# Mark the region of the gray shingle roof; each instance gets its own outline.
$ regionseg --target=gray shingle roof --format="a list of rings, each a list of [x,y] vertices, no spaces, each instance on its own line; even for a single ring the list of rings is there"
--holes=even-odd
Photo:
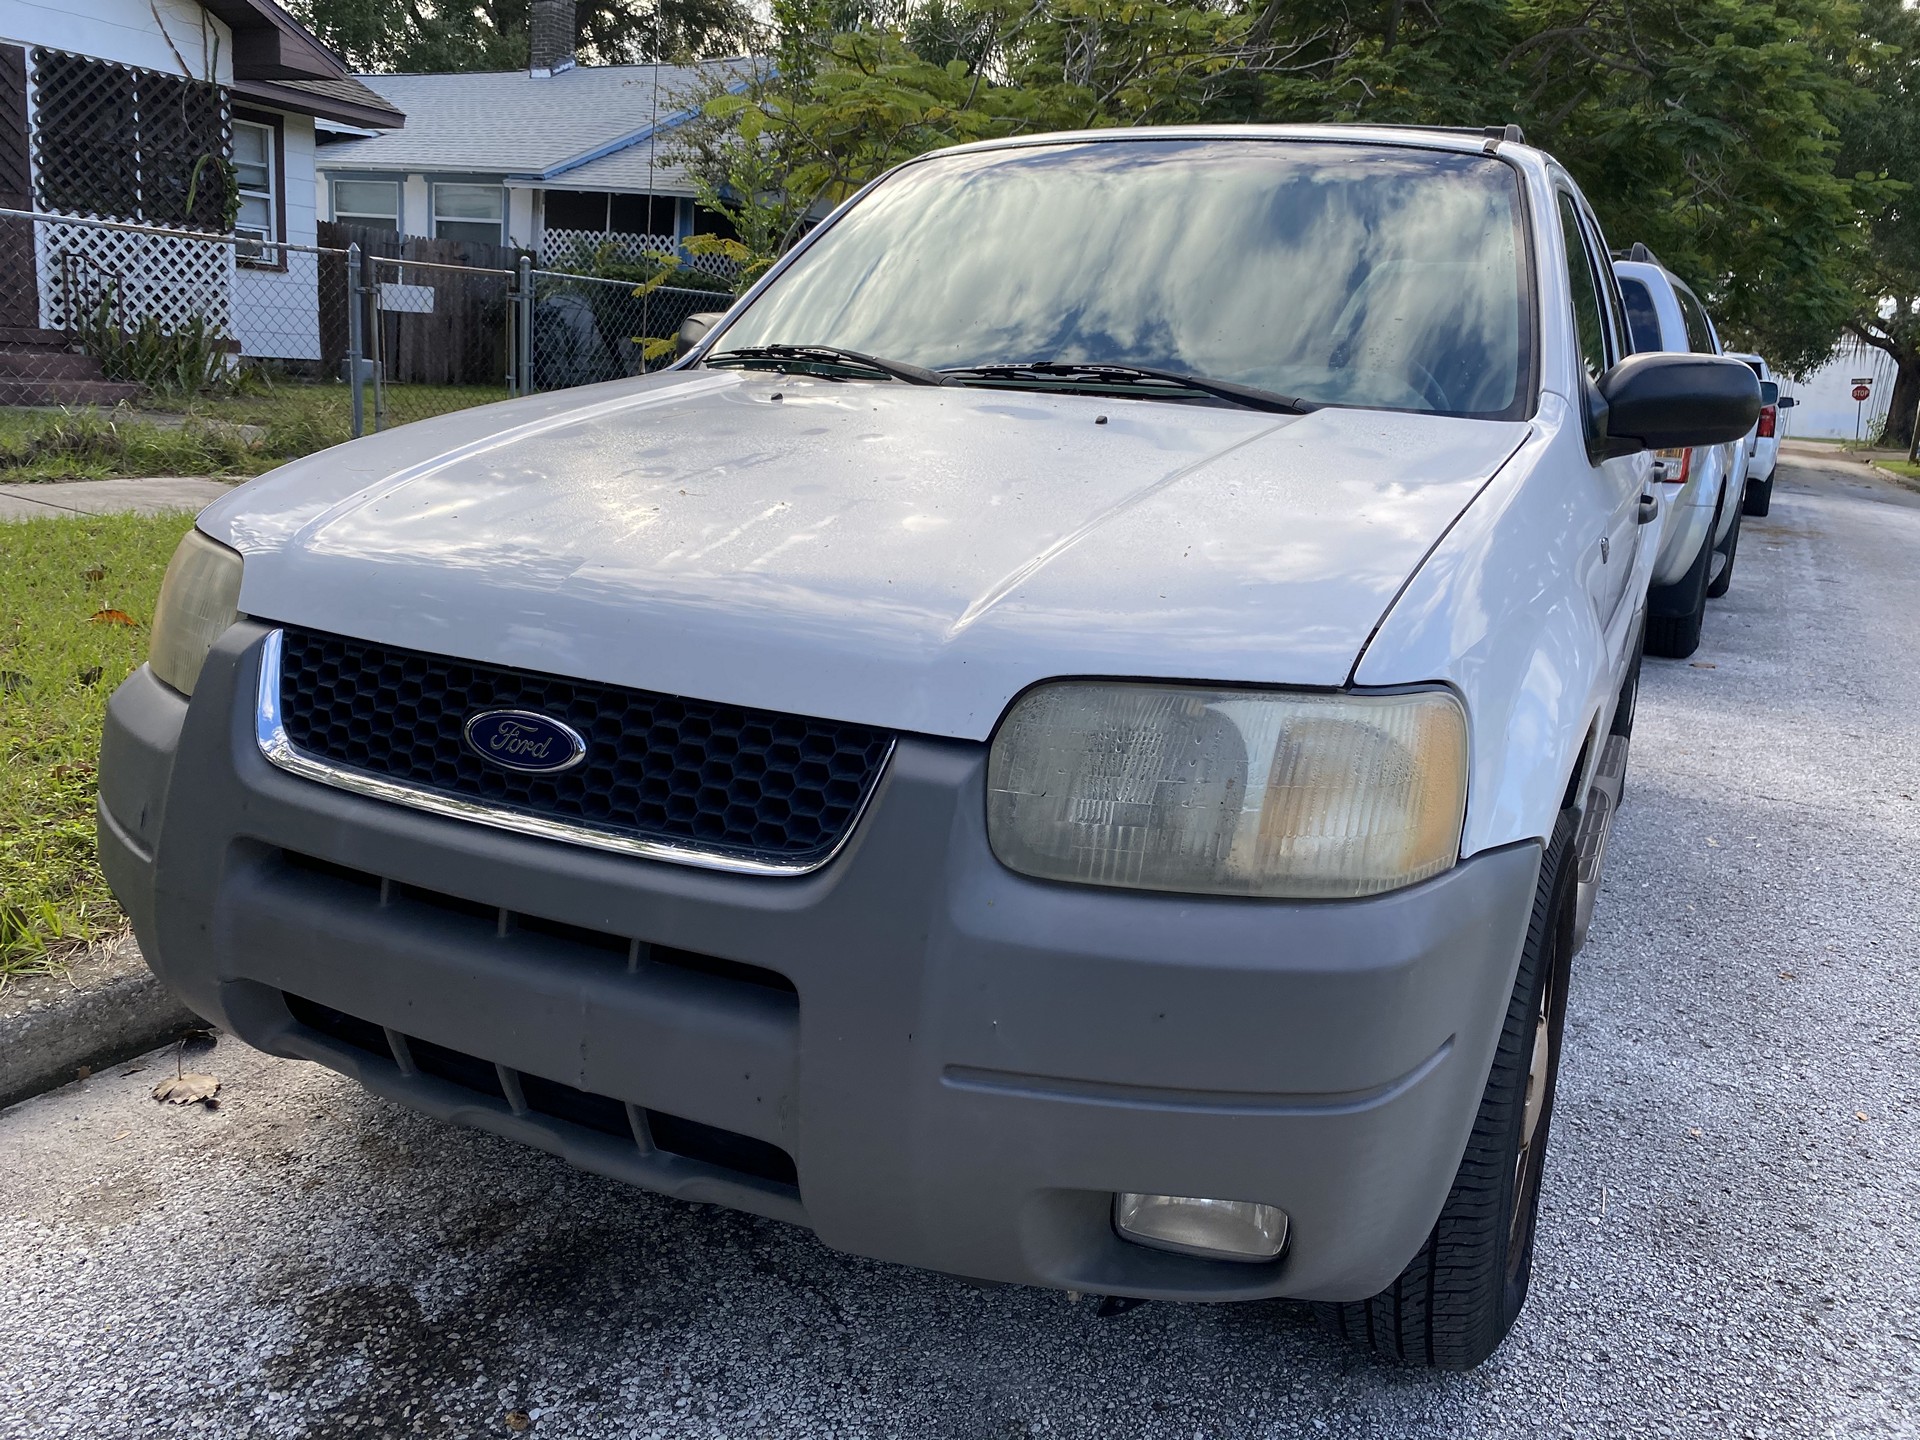
[[[741,62],[721,60],[695,65],[578,67],[539,79],[526,72],[356,76],[407,116],[404,130],[323,146],[316,159],[320,169],[477,173],[550,180],[558,188],[692,194],[682,171],[660,162],[660,139],[700,85]],[[648,134],[656,125],[654,185],[647,184]]]
[[[393,123],[397,124],[405,117],[389,100],[356,79],[344,76],[338,79],[324,80],[289,80],[277,82],[282,86],[308,93],[322,100],[333,100],[355,107],[388,112],[393,116]]]

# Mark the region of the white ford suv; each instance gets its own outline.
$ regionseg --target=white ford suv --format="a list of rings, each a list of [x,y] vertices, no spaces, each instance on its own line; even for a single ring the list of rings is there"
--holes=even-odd
[[[1759,404],[1751,371],[1708,355],[1633,355],[1600,234],[1570,178],[1514,132],[1219,127],[1042,136],[937,152],[882,177],[816,230],[668,372],[420,422],[285,466],[208,508],[166,575],[148,663],[113,696],[100,769],[101,858],[153,966],[198,1012],[265,1050],[328,1064],[421,1111],[508,1135],[642,1187],[791,1220],[844,1251],[1005,1282],[1184,1301],[1303,1297],[1355,1340],[1421,1365],[1473,1366],[1504,1336],[1526,1294],[1565,999],[1623,772],[1658,500],[1644,494],[1652,448],[1726,444],[1745,433]]]

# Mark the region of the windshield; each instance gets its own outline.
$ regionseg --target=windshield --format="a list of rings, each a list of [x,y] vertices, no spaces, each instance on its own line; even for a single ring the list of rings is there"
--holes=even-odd
[[[1531,411],[1531,366],[1517,177],[1505,163],[1475,155],[1391,147],[1256,140],[1116,140],[1012,148],[933,158],[897,171],[819,236],[717,340],[713,354],[765,345],[829,346],[934,370],[1041,363],[1133,365],[1259,388],[1304,401],[1509,418]],[[1026,375],[1019,384],[1086,389],[1085,377]]]

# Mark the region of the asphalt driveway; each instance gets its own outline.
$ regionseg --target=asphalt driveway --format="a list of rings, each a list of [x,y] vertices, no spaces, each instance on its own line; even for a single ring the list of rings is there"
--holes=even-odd
[[[1322,1337],[1303,1308],[1147,1306],[1110,1320],[1060,1294],[983,1287],[839,1256],[785,1225],[637,1194],[479,1133],[450,1130],[370,1097],[329,1072],[224,1044],[191,1062],[224,1080],[219,1110],[162,1108],[147,1096],[173,1059],[155,1055],[0,1114],[0,1436],[507,1436],[557,1437],[1470,1436],[1848,1436],[1920,1433],[1920,524],[1920,498],[1872,477],[1784,465],[1771,518],[1747,521],[1732,594],[1712,609],[1694,662],[1648,662],[1627,798],[1591,940],[1576,973],[1533,1299],[1507,1346],[1476,1374],[1440,1377],[1383,1368]]]

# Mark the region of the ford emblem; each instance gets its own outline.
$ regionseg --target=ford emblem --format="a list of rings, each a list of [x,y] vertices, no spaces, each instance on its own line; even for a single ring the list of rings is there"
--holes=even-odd
[[[526,710],[498,709],[478,712],[465,721],[464,734],[468,745],[481,757],[504,768],[525,773],[547,774],[565,771],[580,763],[586,753],[586,741],[575,729],[548,716]]]

